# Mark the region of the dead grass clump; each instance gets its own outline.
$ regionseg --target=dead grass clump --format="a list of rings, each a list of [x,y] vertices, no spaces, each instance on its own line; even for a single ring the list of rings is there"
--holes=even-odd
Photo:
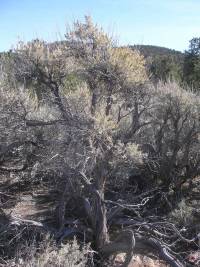
[[[81,248],[76,239],[58,248],[51,239],[48,237],[40,244],[39,249],[34,242],[28,246],[22,246],[18,251],[14,260],[8,262],[3,266],[8,267],[48,267],[65,267],[63,266],[72,267],[82,267],[87,265],[89,252],[89,247],[90,246],[86,245]]]

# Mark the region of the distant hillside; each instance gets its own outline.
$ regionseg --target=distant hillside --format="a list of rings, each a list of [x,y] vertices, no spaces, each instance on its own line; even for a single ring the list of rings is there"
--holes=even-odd
[[[139,50],[144,56],[145,58],[147,57],[164,56],[177,56],[181,58],[184,58],[184,53],[181,52],[176,50],[163,47],[150,45],[134,45],[129,47]]]
[[[141,54],[145,57],[146,61],[147,69],[151,78],[154,82],[158,82],[159,80],[166,81],[169,79],[172,79],[181,82],[183,78],[183,70],[185,54],[179,51],[163,47],[150,45],[135,45],[133,46],[129,46],[133,49],[136,49],[140,51]]]

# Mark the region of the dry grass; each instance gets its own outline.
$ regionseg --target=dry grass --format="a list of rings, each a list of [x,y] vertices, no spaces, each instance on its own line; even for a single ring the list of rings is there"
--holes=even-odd
[[[82,267],[86,266],[88,259],[89,250],[89,246],[85,246],[81,248],[75,239],[73,242],[63,245],[59,250],[48,237],[43,242],[39,248],[36,247],[34,243],[30,246],[21,247],[16,255],[15,259],[4,264],[3,266],[8,267],[67,267]]]
[[[128,267],[169,267],[166,264],[158,260],[154,260],[146,256],[137,255],[133,257],[131,262],[129,263]],[[124,255],[119,253],[115,259],[114,266],[112,267],[118,267],[122,266],[122,263],[124,259]]]

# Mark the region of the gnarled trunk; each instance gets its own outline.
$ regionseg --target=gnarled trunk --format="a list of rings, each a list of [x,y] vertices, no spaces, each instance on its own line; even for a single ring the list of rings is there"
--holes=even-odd
[[[101,249],[105,244],[109,242],[109,236],[108,234],[107,223],[106,208],[104,202],[104,200],[100,194],[96,194],[94,198],[94,227],[95,241],[97,249]]]

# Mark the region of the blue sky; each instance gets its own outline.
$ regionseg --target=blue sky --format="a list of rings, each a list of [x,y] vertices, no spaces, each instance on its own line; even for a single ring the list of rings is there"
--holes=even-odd
[[[24,41],[28,41],[37,37],[51,41],[61,39],[65,31],[66,25],[76,19],[83,20],[84,15],[91,15],[94,21],[103,27],[106,31],[115,35],[118,39],[120,44],[147,44],[158,45],[171,48],[182,51],[187,49],[189,40],[195,36],[200,36],[200,0],[97,0],[8,0],[0,0],[0,51],[9,50],[20,38]]]

